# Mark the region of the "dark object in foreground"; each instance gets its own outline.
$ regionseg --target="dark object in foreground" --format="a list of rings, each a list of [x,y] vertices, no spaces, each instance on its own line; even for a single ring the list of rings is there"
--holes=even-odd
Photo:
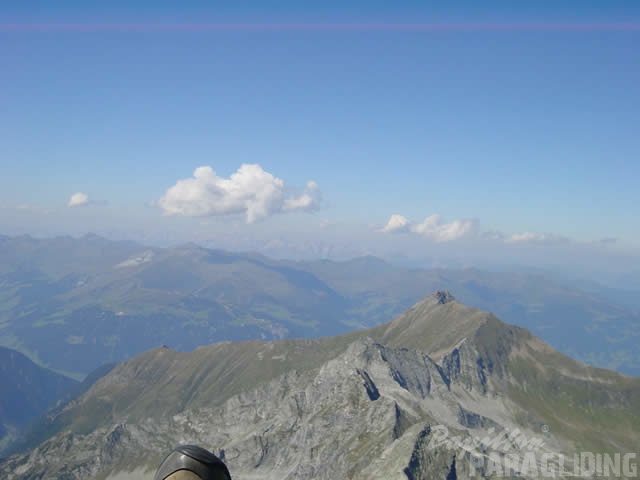
[[[193,445],[179,445],[167,456],[158,469],[153,480],[231,480],[231,477],[225,464],[216,455],[201,447]]]

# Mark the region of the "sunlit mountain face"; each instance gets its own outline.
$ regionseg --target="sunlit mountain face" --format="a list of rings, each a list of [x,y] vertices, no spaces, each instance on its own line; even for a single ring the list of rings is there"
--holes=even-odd
[[[439,291],[421,301],[394,320],[371,329],[312,340],[223,342],[182,354],[163,345],[119,365],[98,380],[85,393],[49,414],[33,431],[28,444],[36,448],[29,453],[13,456],[0,465],[2,477],[10,479],[42,475],[54,478],[152,478],[154,468],[175,443],[188,442],[206,446],[224,458],[234,478],[368,478],[431,478],[452,475],[456,478],[490,477],[494,468],[507,457],[522,478],[538,478],[529,462],[545,458],[564,473],[581,470],[571,452],[634,452],[640,440],[640,412],[635,399],[640,392],[640,380],[605,370],[588,367],[559,353],[524,329],[503,323],[492,314],[464,306],[448,292]],[[473,438],[489,438],[483,448],[473,443]]]

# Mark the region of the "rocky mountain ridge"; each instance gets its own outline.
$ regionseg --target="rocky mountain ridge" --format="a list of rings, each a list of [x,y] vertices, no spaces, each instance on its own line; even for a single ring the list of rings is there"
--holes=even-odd
[[[52,435],[31,452],[9,458],[0,468],[1,476],[10,480],[48,478],[147,479],[161,458],[175,443],[197,442],[224,457],[235,479],[436,478],[466,478],[491,475],[488,452],[441,442],[444,430],[450,439],[490,438],[502,432],[518,432],[518,438],[535,439],[536,453],[574,452],[576,448],[632,450],[638,446],[640,409],[634,400],[640,391],[640,380],[584,366],[553,351],[525,330],[504,324],[490,314],[466,307],[439,291],[391,322],[376,328],[317,340],[258,341],[216,344],[183,354],[162,346],[119,365],[50,421]],[[517,438],[508,436],[502,456],[519,451]]]

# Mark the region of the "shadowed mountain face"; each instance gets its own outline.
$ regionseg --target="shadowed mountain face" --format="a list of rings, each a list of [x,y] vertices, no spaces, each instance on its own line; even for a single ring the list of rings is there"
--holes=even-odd
[[[198,443],[223,455],[235,479],[335,479],[452,478],[491,477],[492,459],[509,457],[525,479],[535,477],[530,470],[523,472],[523,438],[538,456],[568,454],[565,470],[572,471],[573,452],[635,452],[640,442],[640,380],[582,365],[559,353],[523,329],[503,323],[493,315],[461,305],[449,294],[441,292],[424,299],[392,322],[367,330],[314,340],[257,341],[216,344],[183,354],[165,347],[153,349],[116,367],[81,396],[49,417],[49,436],[30,454],[13,456],[0,466],[0,476],[10,480],[18,478],[149,478],[164,454],[178,442]],[[445,440],[493,437],[506,434],[498,446],[462,448]]]
[[[20,353],[0,346],[0,383],[2,390],[0,397],[0,452],[18,435],[20,431],[36,418],[43,414],[67,393],[77,382],[38,366],[26,357]]]
[[[640,374],[640,361],[636,344],[640,326],[640,317],[632,309],[618,305],[619,292],[603,289],[604,295],[567,287],[536,273],[493,273],[476,270],[413,270],[395,267],[375,257],[364,257],[345,262],[300,262],[278,261],[254,254],[237,254],[189,245],[165,249],[144,247],[130,242],[113,242],[92,234],[78,239],[69,237],[41,240],[26,237],[0,238],[0,344],[19,350],[49,367],[81,376],[103,364],[122,360],[164,343],[179,351],[224,340],[275,339],[336,335],[353,329],[373,327],[399,314],[429,292],[441,288],[452,290],[463,303],[492,312],[505,320],[527,328],[564,353],[596,365],[610,367],[629,374]]]

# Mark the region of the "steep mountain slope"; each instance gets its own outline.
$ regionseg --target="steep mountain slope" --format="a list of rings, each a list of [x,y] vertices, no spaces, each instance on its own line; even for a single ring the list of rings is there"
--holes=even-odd
[[[294,264],[299,268],[307,269],[332,288],[350,298],[357,299],[350,312],[357,319],[361,313],[366,318],[378,318],[378,314],[396,315],[417,301],[427,291],[444,289],[456,292],[456,297],[465,304],[489,311],[505,321],[527,328],[560,351],[589,364],[614,369],[630,375],[640,375],[640,353],[636,346],[640,328],[640,313],[628,299],[633,293],[591,285],[588,290],[569,286],[541,273],[529,272],[489,272],[471,268],[458,270],[448,269],[423,270],[398,268],[387,264],[385,269],[378,260],[362,258],[349,262],[302,262]],[[367,273],[366,265],[370,265],[371,272]],[[366,322],[360,326],[372,326]]]
[[[560,354],[523,329],[502,323],[494,315],[460,305],[447,292],[437,292],[388,324],[368,330],[315,340],[258,341],[216,344],[183,354],[162,346],[119,365],[84,394],[50,419],[51,432],[58,432],[29,454],[14,456],[0,466],[2,478],[150,478],[153,467],[176,442],[195,442],[214,450],[225,458],[235,478],[295,479],[328,478],[466,478],[491,475],[493,459],[505,459],[509,453],[521,460],[525,451],[555,455],[586,450],[593,452],[634,452],[640,442],[640,379],[584,366]],[[442,441],[446,430],[450,441],[502,436],[501,445],[462,447]],[[515,461],[524,478],[535,477],[523,461]],[[564,469],[573,468],[570,458]]]
[[[73,380],[36,365],[20,353],[0,346],[0,384],[2,388],[0,396],[0,453],[15,438],[21,430],[51,407],[59,400],[77,383]]]

